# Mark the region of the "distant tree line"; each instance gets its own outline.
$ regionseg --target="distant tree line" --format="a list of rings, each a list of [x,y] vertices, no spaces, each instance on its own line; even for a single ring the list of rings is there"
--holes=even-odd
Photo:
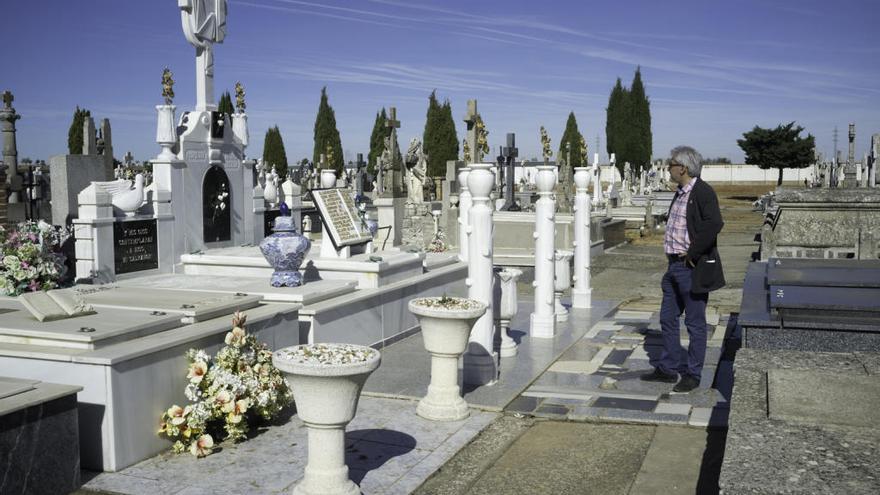
[[[729,164],[731,163],[730,159],[729,159],[725,157],[717,157],[715,158],[702,158],[704,159],[700,163],[704,165],[707,164]]]

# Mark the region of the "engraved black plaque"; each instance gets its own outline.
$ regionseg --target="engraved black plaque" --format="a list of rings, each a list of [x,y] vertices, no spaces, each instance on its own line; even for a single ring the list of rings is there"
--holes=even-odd
[[[114,223],[114,246],[115,274],[119,274],[154,269],[158,269],[157,228],[156,219],[148,220],[122,221]]]
[[[220,167],[215,165],[208,170],[205,176],[202,189],[203,197],[203,238],[205,243],[219,242],[231,240],[231,208],[232,200],[229,180],[224,170]]]

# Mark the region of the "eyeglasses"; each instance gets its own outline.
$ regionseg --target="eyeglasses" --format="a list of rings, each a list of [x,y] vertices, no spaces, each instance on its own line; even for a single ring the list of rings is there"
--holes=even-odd
[[[667,164],[667,169],[672,169],[670,168],[678,166],[680,167],[684,167],[684,165],[677,163],[671,163]]]

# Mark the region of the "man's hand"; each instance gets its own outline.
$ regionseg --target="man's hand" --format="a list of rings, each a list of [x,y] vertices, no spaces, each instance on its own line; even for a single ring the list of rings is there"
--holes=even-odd
[[[687,266],[688,266],[692,268],[695,268],[695,262],[689,257],[685,254],[684,257]]]

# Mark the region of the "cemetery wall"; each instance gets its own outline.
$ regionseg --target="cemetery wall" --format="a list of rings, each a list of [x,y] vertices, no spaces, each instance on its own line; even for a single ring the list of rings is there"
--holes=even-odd
[[[776,183],[778,176],[778,169],[762,169],[755,165],[743,164],[708,164],[703,166],[700,177],[710,183],[744,184],[767,183]],[[784,182],[796,182],[802,184],[804,179],[812,178],[813,167],[799,169],[784,169],[783,177]]]

